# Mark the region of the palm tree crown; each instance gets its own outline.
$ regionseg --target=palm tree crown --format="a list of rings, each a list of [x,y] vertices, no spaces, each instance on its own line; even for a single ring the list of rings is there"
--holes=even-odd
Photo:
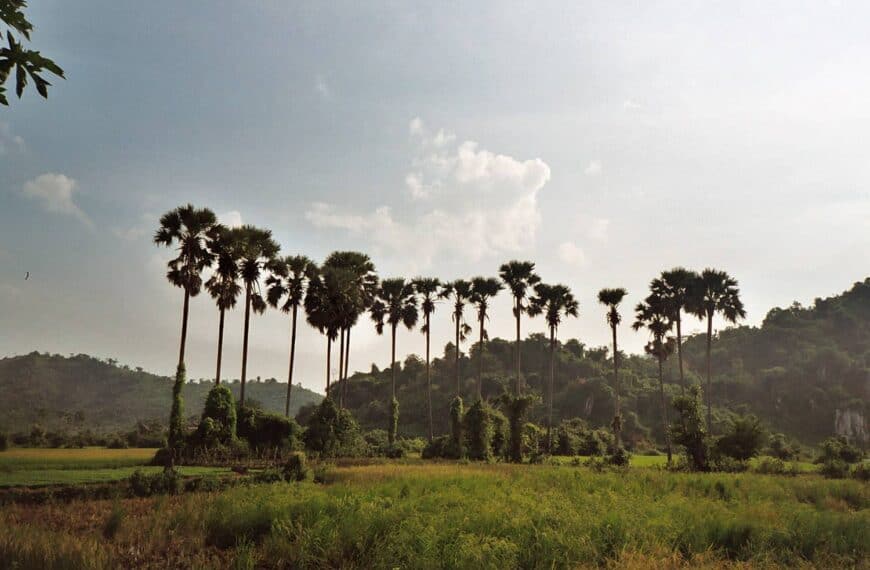
[[[681,390],[685,393],[686,384],[684,374],[682,351],[682,312],[688,309],[696,282],[699,276],[696,272],[681,267],[677,267],[668,271],[664,271],[659,278],[654,279],[650,286],[651,291],[661,300],[669,314],[669,318],[676,324],[676,342]]]
[[[175,243],[178,255],[168,262],[167,279],[174,285],[182,288],[191,296],[197,296],[202,286],[201,272],[212,263],[214,256],[207,246],[208,233],[217,222],[215,214],[207,208],[195,208],[191,203],[166,212],[160,219],[160,225],[153,238],[155,244],[170,247]]]
[[[579,313],[579,305],[568,287],[564,285],[551,285],[540,283],[535,286],[535,294],[530,300],[528,312],[530,316],[543,315],[548,326],[552,331],[556,331],[561,323],[563,316],[570,316],[577,317]]]
[[[622,288],[606,288],[599,291],[597,301],[608,308],[606,316],[606,320],[611,329],[613,348],[615,411],[612,426],[615,435],[617,446],[621,445],[621,432],[622,422],[620,402],[619,377],[618,375],[619,367],[619,354],[617,342],[617,328],[622,319],[619,310],[619,305],[627,294],[626,290]]]
[[[540,278],[534,271],[536,265],[532,262],[514,260],[501,265],[499,273],[500,277],[510,291],[514,301],[513,312],[516,323],[516,341],[515,352],[516,362],[515,395],[519,396],[522,390],[521,367],[521,316],[529,310],[525,302],[529,289],[540,282]]]
[[[272,273],[265,281],[268,287],[267,298],[268,304],[286,313],[302,305],[308,280],[317,273],[317,266],[312,260],[302,254],[294,256],[288,256],[278,260],[270,266]]]
[[[222,310],[229,310],[235,307],[241,288],[239,281],[239,256],[240,244],[237,231],[218,224],[212,228],[209,237],[208,247],[216,262],[216,267],[214,272],[206,282],[205,287],[215,301],[218,308]]]
[[[431,316],[435,309],[437,301],[441,298],[441,281],[436,278],[416,278],[413,282],[414,288],[420,300],[420,306],[423,316],[423,324],[421,329],[426,339],[426,372],[427,392],[428,430],[429,442],[434,439],[434,428],[431,391],[431,367],[430,350],[431,328]]]
[[[383,279],[370,309],[372,319],[375,323],[377,332],[381,334],[386,323],[394,329],[400,324],[404,324],[409,330],[416,325],[418,319],[417,300],[414,289],[413,283],[402,278]]]
[[[618,326],[621,322],[621,316],[617,308],[627,294],[627,291],[623,288],[605,288],[598,292],[598,299],[599,303],[607,307],[608,311],[606,317],[607,322],[611,327]]]
[[[734,323],[746,317],[745,309],[741,299],[737,280],[730,276],[726,272],[708,268],[703,271],[693,284],[688,305],[688,312],[702,319],[720,313],[727,322]]]

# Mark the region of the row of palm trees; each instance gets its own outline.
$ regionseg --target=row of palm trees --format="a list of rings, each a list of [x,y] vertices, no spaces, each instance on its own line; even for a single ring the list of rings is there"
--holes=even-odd
[[[294,366],[298,314],[301,307],[308,323],[326,337],[326,394],[343,405],[346,398],[351,332],[363,315],[368,314],[380,335],[388,328],[391,336],[391,393],[396,411],[396,340],[399,327],[414,328],[422,316],[421,331],[425,334],[429,437],[434,437],[431,396],[430,337],[432,316],[440,300],[451,301],[455,336],[454,370],[457,396],[461,396],[460,365],[461,346],[472,330],[465,318],[465,308],[471,304],[476,312],[479,348],[476,391],[478,399],[482,399],[484,352],[488,336],[486,328],[492,299],[506,287],[511,296],[516,327],[516,366],[514,392],[518,398],[524,392],[520,349],[522,317],[544,315],[550,338],[550,366],[547,409],[548,434],[552,427],[555,353],[558,329],[565,317],[578,317],[579,305],[568,286],[543,283],[535,271],[534,262],[513,260],[500,266],[499,278],[481,277],[444,282],[432,277],[409,280],[402,278],[379,279],[371,259],[363,253],[349,251],[333,252],[319,266],[306,256],[279,256],[280,248],[268,230],[246,225],[230,229],[218,223],[214,212],[187,204],[164,214],[153,240],[158,244],[175,248],[178,255],[168,262],[167,280],[185,292],[178,368],[183,371],[190,297],[198,296],[204,286],[216,303],[220,315],[215,381],[220,384],[225,311],[233,309],[244,291],[244,320],[240,404],[244,405],[251,312],[262,314],[269,305],[290,316],[289,366],[285,413],[289,416]],[[662,405],[664,397],[661,363],[677,345],[681,386],[685,389],[681,347],[682,339],[681,317],[684,312],[707,319],[707,386],[708,420],[710,424],[710,345],[713,315],[721,314],[731,323],[745,315],[735,280],[723,272],[708,269],[700,274],[677,267],[651,282],[651,294],[636,309],[635,329],[648,328],[651,338],[646,351],[659,359]],[[612,331],[616,405],[613,427],[618,439],[621,428],[617,328],[621,321],[619,306],[627,294],[625,288],[602,289],[597,298],[607,309],[606,320]],[[333,345],[338,342],[340,394],[332,394],[331,370]],[[210,267],[212,274],[203,285],[202,273]],[[675,326],[676,340],[668,335]]]

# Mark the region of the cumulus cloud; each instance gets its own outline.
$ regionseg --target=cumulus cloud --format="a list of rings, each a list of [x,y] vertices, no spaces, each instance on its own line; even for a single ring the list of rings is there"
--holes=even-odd
[[[423,202],[414,215],[397,216],[391,208],[382,206],[369,213],[348,213],[324,203],[313,204],[305,216],[316,227],[341,229],[367,236],[379,250],[401,253],[413,252],[415,261],[425,267],[439,254],[455,254],[474,260],[489,255],[520,252],[532,246],[541,222],[537,195],[550,179],[550,167],[540,159],[521,160],[484,149],[475,141],[465,141],[457,144],[455,135],[443,129],[431,132],[420,118],[414,118],[409,125],[409,133],[413,136],[416,148],[411,167],[404,180],[413,202]]]
[[[2,121],[0,121],[0,157],[15,152],[23,152],[25,148],[24,141],[22,137],[14,134],[9,124]]]
[[[93,229],[93,223],[85,213],[73,200],[73,195],[76,191],[76,181],[62,174],[45,173],[25,183],[23,187],[23,196],[38,202],[45,211],[74,217],[87,226]]]
[[[218,219],[220,223],[228,227],[233,228],[239,227],[243,224],[242,219],[240,212],[236,210],[233,210],[228,212],[218,215]]]
[[[628,111],[635,110],[642,108],[641,104],[631,99],[626,99],[623,103],[623,108]]]
[[[584,174],[591,176],[596,176],[602,173],[602,163],[598,160],[592,160],[587,166],[584,170]]]
[[[582,249],[572,242],[563,242],[558,247],[558,254],[560,261],[567,265],[574,265],[572,266],[582,265],[585,261],[585,255]]]

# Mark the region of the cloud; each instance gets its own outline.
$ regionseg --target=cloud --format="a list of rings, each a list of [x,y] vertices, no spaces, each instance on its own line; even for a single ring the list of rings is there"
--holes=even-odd
[[[628,111],[641,109],[643,105],[631,99],[626,99],[623,103],[623,108]]]
[[[582,249],[572,242],[563,242],[558,247],[558,254],[559,258],[564,264],[573,266],[582,265],[585,261],[585,254]]]
[[[232,228],[239,227],[243,225],[242,218],[240,212],[236,210],[233,210],[228,212],[218,215],[218,219],[220,223],[228,227]]]
[[[324,99],[328,99],[332,97],[333,93],[332,89],[326,81],[322,75],[317,75],[315,82],[315,89]]]
[[[584,170],[584,174],[591,176],[596,176],[602,173],[602,163],[598,160],[592,160],[587,166]]]
[[[607,239],[610,222],[610,219],[594,219],[587,231],[588,238],[599,241],[604,241]]]
[[[307,220],[319,228],[338,228],[367,237],[377,249],[412,257],[421,267],[428,266],[436,256],[444,254],[457,255],[474,260],[490,255],[521,252],[533,245],[541,220],[537,199],[538,193],[548,182],[551,174],[549,166],[541,159],[520,160],[481,148],[477,142],[465,141],[457,144],[455,135],[443,129],[431,133],[418,117],[409,123],[409,133],[414,136],[417,147],[410,172],[406,173],[404,180],[413,202],[421,202],[411,215],[397,216],[392,208],[382,206],[369,213],[344,212],[329,204],[316,202],[306,213]]]
[[[73,202],[73,196],[77,185],[76,181],[62,174],[47,173],[39,176],[32,180],[25,183],[23,187],[23,195],[28,198],[37,201],[45,211],[65,215],[73,216],[87,226],[93,229],[93,223],[87,215]]]
[[[2,121],[0,121],[0,157],[15,152],[23,152],[25,149],[24,139],[20,136],[14,134],[9,124]]]

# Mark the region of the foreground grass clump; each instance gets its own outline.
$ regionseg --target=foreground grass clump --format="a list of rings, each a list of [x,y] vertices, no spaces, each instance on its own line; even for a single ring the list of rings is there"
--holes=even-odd
[[[386,463],[343,467],[316,466],[316,481],[251,485],[214,493],[29,507],[13,505],[0,514],[0,526],[13,529],[0,543],[0,559],[24,566],[56,552],[83,562],[72,567],[165,565],[167,552],[173,567],[212,567],[387,568],[489,568],[664,567],[697,566],[713,567],[862,566],[869,560],[866,529],[870,527],[870,486],[855,480],[830,481],[813,474],[789,477],[752,474],[689,474],[647,469],[599,474],[581,466]],[[52,550],[50,539],[53,535],[67,540],[66,550]]]
[[[697,475],[645,472],[603,475],[571,468],[475,467],[467,466],[409,467],[374,466],[348,469],[337,475],[337,484],[329,486],[274,486],[231,490],[210,505],[205,514],[205,542],[224,549],[242,543],[259,543],[263,563],[323,567],[351,564],[358,567],[569,567],[580,564],[601,564],[619,559],[625,551],[653,556],[671,552],[688,561],[697,556],[788,565],[806,561],[830,564],[856,563],[866,559],[869,493],[860,483],[738,475]]]

